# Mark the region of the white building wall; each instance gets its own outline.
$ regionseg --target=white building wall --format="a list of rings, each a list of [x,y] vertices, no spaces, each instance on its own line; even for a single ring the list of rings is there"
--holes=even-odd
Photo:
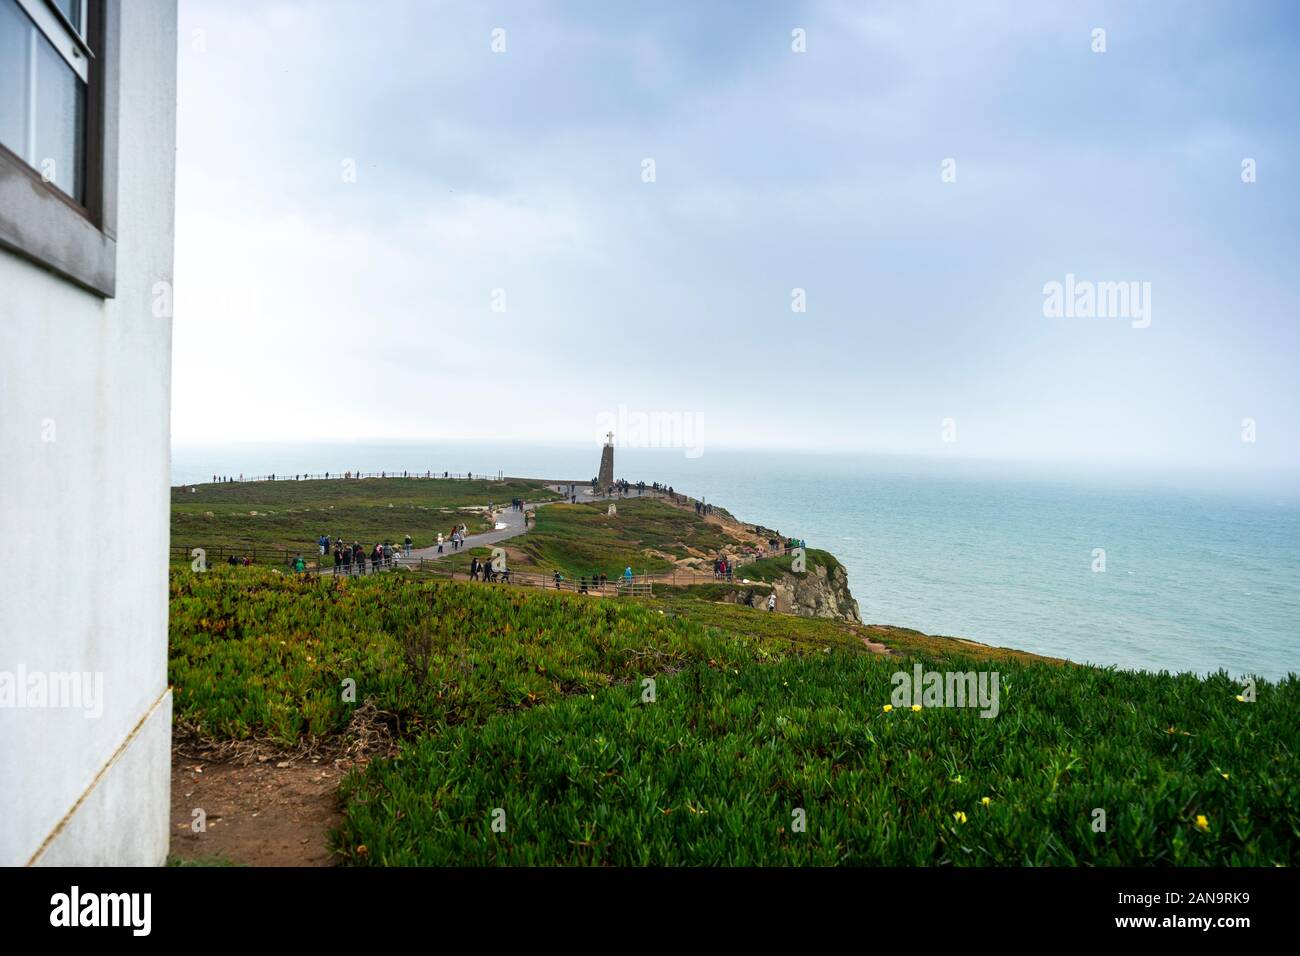
[[[167,598],[171,318],[154,315],[155,284],[171,282],[173,259],[177,26],[175,0],[130,0],[121,4],[117,282],[115,299],[103,299],[0,249],[0,673],[77,671],[103,674],[103,714],[93,718],[76,709],[0,707],[0,864],[161,864],[168,851],[171,702],[167,679]]]

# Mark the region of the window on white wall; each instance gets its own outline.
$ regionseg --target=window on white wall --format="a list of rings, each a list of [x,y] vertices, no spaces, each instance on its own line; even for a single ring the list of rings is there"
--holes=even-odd
[[[0,142],[78,203],[84,203],[86,99],[92,53],[84,35],[85,14],[83,0],[60,0],[47,4],[40,0],[0,0],[0,82],[4,91],[0,96]]]
[[[103,295],[112,296],[115,288],[116,50],[119,0],[0,0],[0,245]],[[32,193],[30,181],[39,181],[49,194]]]

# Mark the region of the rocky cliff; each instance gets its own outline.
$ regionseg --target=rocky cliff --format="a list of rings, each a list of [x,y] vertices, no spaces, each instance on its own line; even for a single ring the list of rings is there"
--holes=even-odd
[[[839,620],[851,623],[861,623],[858,606],[849,589],[847,571],[830,553],[810,551],[806,570],[800,574],[791,570],[789,558],[756,562],[741,569],[737,577],[748,579],[752,583],[739,585],[723,600],[758,607],[764,606],[770,593],[777,593],[777,611],[805,616]]]
[[[777,595],[777,609],[805,616],[843,620],[850,623],[861,623],[858,606],[849,589],[846,570],[836,561],[825,564],[809,564],[805,573],[799,574],[787,571],[771,583]]]

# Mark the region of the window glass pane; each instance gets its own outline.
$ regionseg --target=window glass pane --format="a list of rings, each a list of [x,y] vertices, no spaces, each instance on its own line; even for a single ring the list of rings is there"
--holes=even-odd
[[[42,36],[37,47],[36,122],[35,166],[42,175],[76,200],[82,201],[82,165],[84,128],[85,90],[79,78],[50,44]]]
[[[32,25],[13,0],[0,0],[0,142],[30,163],[27,122],[27,106],[30,97],[29,80],[30,69],[29,65]]]
[[[55,4],[63,13],[71,24],[80,32],[85,32],[81,21],[81,0],[55,0]]]
[[[78,76],[13,0],[0,0],[0,142],[33,166],[43,177],[79,202],[84,202],[84,143],[86,91]]]

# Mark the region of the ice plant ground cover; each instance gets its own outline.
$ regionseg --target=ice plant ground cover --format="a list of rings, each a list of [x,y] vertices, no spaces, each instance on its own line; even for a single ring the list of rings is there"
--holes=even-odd
[[[368,701],[395,717],[396,730],[405,735],[449,723],[483,720],[498,712],[582,693],[711,658],[736,665],[788,653],[792,644],[820,652],[830,641],[854,650],[861,645],[850,632],[828,628],[797,631],[797,644],[790,637],[736,635],[700,624],[683,613],[630,602],[604,601],[532,589],[410,580],[395,574],[363,579],[308,579],[261,569],[216,567],[203,574],[176,570],[171,578],[171,676],[178,725],[208,739],[270,737],[290,747],[304,738],[342,732],[356,706]],[[356,704],[344,700],[340,690],[343,680],[356,682]]]
[[[368,702],[394,715],[402,749],[351,775],[343,786],[344,818],[335,843],[343,861],[360,864],[811,864],[1294,865],[1300,855],[1300,681],[1256,682],[1252,703],[1226,674],[1198,677],[1073,666],[904,631],[792,618],[675,595],[668,601],[623,601],[385,576],[359,581],[309,581],[258,569],[172,574],[172,669],[178,726],[208,738],[271,736],[289,746],[309,737],[343,734],[354,708]],[[892,675],[915,659],[940,670],[997,667],[1002,681],[1000,714],[983,720],[975,709],[887,709]],[[886,657],[864,651],[863,634],[904,653]],[[355,680],[356,703],[343,700],[340,684]],[[646,702],[646,678],[655,680],[653,702]]]
[[[833,653],[736,668],[704,663],[658,681],[655,703],[642,703],[638,686],[618,687],[411,742],[396,760],[378,761],[346,782],[341,846],[351,861],[388,864],[721,864],[1294,865],[1298,855],[1296,737],[1300,690],[1295,680],[1262,688],[1255,704],[1238,703],[1232,681],[1033,665],[1001,665],[1006,683],[1003,713],[989,721],[968,709],[883,710],[894,659]],[[492,812],[505,810],[505,832],[492,831]],[[792,826],[799,810],[807,824],[801,833]],[[1106,830],[1095,829],[1099,809],[1105,812]]]

